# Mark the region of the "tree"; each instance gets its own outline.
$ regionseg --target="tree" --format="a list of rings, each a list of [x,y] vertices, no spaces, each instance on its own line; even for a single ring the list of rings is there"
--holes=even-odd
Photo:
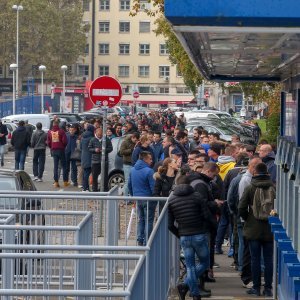
[[[83,13],[81,0],[25,0],[21,2],[25,10],[19,12],[19,77],[21,82],[29,77],[38,76],[38,66],[43,63],[47,68],[45,75],[45,79],[58,80],[61,78],[61,65],[73,65],[83,53],[86,45],[86,33],[89,29],[82,21]],[[16,61],[15,55],[16,49],[16,12],[12,10],[12,6],[17,2],[13,0],[9,0],[0,2],[0,24],[1,28],[0,43],[0,65],[9,65]]]
[[[169,52],[169,58],[171,63],[177,66],[178,70],[182,76],[185,84],[191,91],[195,95],[197,91],[198,86],[202,83],[203,79],[199,72],[191,61],[189,57],[174,33],[170,25],[166,20],[163,15],[164,9],[164,0],[149,0],[148,2],[153,4],[153,10],[145,10],[149,16],[157,17],[155,22],[156,26],[155,33],[158,35],[163,35],[166,40],[166,45]],[[140,0],[134,0],[131,15],[134,16],[139,12],[140,8]]]

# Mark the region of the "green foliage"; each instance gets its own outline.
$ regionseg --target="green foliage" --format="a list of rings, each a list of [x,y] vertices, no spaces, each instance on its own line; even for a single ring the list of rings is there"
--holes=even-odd
[[[267,130],[265,134],[264,133],[264,138],[270,143],[277,143],[277,138],[279,134],[280,124],[280,114],[276,113],[271,113],[273,114],[269,114],[267,119],[266,126]]]
[[[70,65],[75,63],[79,56],[83,54],[86,43],[86,33],[89,28],[85,27],[82,22],[83,13],[81,0],[23,0],[21,3],[25,10],[19,12],[19,78],[26,80],[28,77],[41,76],[31,67],[43,64],[47,67],[45,74],[45,80],[60,80],[62,73],[60,69],[61,65]],[[12,10],[12,6],[19,1],[10,0],[0,2],[0,24],[1,28],[0,43],[0,64],[8,65],[15,62],[16,36],[16,12]]]

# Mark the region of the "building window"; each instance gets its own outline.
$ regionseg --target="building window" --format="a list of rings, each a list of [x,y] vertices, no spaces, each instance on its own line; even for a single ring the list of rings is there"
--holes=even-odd
[[[89,55],[89,44],[86,44],[84,53],[85,55]]]
[[[88,76],[89,74],[89,66],[87,65],[78,65],[78,76]]]
[[[159,66],[159,77],[169,77],[170,75],[170,67],[168,66]]]
[[[140,44],[139,47],[139,54],[142,55],[150,55],[150,44]]]
[[[122,33],[129,33],[130,31],[130,22],[128,21],[120,21],[119,24],[119,32]]]
[[[109,74],[109,66],[105,65],[100,65],[99,68],[99,76],[108,76]]]
[[[160,44],[159,47],[159,54],[162,55],[168,55],[169,53],[168,49],[166,44]]]
[[[122,65],[120,66],[119,67],[119,77],[129,77],[129,66]]]
[[[129,55],[130,53],[130,44],[126,44],[122,43],[123,44],[119,44],[119,55]]]
[[[149,10],[151,7],[151,2],[150,4],[148,0],[140,0],[140,10]]]
[[[139,66],[138,69],[138,76],[141,77],[149,77],[150,73],[150,66],[143,65],[145,66]]]
[[[0,66],[0,77],[3,77],[3,66]]]
[[[83,7],[83,11],[89,11],[90,9],[90,0],[83,0],[82,3]]]
[[[99,32],[104,33],[109,33],[110,29],[110,23],[109,21],[105,21],[103,22],[99,22]]]
[[[150,31],[150,21],[140,21],[139,24],[139,32],[142,33],[149,33]]]
[[[120,3],[120,10],[125,11],[129,11],[130,9],[130,0],[120,0],[119,5]]]
[[[99,55],[108,55],[109,53],[109,44],[107,43],[100,43],[99,46],[99,52],[98,50]]]
[[[176,87],[176,93],[179,94],[190,94],[190,90],[186,87]]]
[[[139,89],[139,93],[144,94],[150,94],[150,86],[139,86],[138,89]]]
[[[110,10],[110,0],[99,0],[99,9],[102,10]]]
[[[160,87],[159,89],[159,93],[162,94],[169,94],[169,88],[167,87]]]

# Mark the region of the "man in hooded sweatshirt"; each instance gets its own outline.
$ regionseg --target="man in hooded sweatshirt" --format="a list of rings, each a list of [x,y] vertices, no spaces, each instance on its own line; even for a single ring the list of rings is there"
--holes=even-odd
[[[153,177],[154,173],[153,169],[151,167],[153,160],[152,153],[146,151],[142,151],[139,156],[139,158],[136,163],[132,169],[129,177],[128,186],[129,192],[132,196],[136,196],[151,197],[154,192],[155,181]],[[152,230],[155,212],[157,201],[150,201],[148,204],[148,219],[146,222],[147,214],[147,201],[137,201],[138,228],[137,226],[137,241],[139,246],[145,246]],[[145,227],[148,220],[148,227],[145,233]]]
[[[218,158],[217,166],[218,165],[220,169],[220,170],[219,174],[222,180],[224,180],[226,175],[228,172],[230,170],[234,168],[236,164],[236,155],[238,154],[237,147],[233,145],[230,145],[225,148],[225,152],[224,155],[220,155]]]
[[[262,160],[267,166],[268,172],[270,175],[271,179],[274,184],[276,184],[276,171],[275,158],[275,154],[273,150],[271,145],[267,144],[263,144],[265,145],[261,145],[258,152],[259,152],[259,156]]]
[[[63,129],[59,128],[59,121],[55,120],[53,123],[52,129],[48,131],[47,136],[47,143],[51,151],[51,156],[53,157],[54,165],[53,169],[54,177],[54,187],[60,187],[59,182],[59,174],[58,170],[59,164],[60,162],[62,168],[64,185],[66,187],[69,185],[68,180],[68,178],[66,170],[66,165],[65,150],[67,143],[67,139],[65,131]]]
[[[42,123],[38,122],[36,125],[37,130],[34,132],[31,138],[31,146],[34,150],[33,161],[33,168],[34,180],[38,182],[42,182],[43,173],[44,173],[46,154],[46,149],[47,133],[43,130],[42,129]]]
[[[29,132],[27,132],[25,127],[25,123],[23,120],[19,121],[17,129],[13,132],[11,141],[11,145],[14,146],[15,150],[15,170],[24,170],[26,156],[27,150],[30,144],[30,136]]]

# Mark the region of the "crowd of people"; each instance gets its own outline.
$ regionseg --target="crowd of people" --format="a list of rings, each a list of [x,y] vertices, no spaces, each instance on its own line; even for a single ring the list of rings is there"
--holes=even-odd
[[[71,184],[85,191],[99,192],[98,179],[101,172],[102,155],[105,155],[105,172],[108,172],[108,155],[113,149],[111,139],[124,137],[117,154],[123,159],[124,183],[124,195],[152,197],[168,197],[169,230],[179,238],[187,271],[186,280],[178,285],[178,292],[182,300],[189,291],[193,299],[210,296],[211,291],[205,289],[204,281],[214,282],[215,255],[223,254],[222,246],[226,236],[230,245],[227,255],[233,258],[232,266],[240,273],[243,286],[248,289],[247,294],[258,296],[261,294],[261,270],[263,266],[265,280],[263,294],[267,296],[272,296],[272,235],[266,217],[272,207],[276,179],[275,156],[276,149],[263,139],[256,145],[243,144],[237,134],[232,135],[231,143],[221,140],[219,134],[207,132],[202,126],[194,128],[192,137],[187,133],[184,114],[177,117],[171,109],[165,112],[140,113],[132,116],[123,117],[116,115],[110,116],[107,121],[106,142],[105,154],[102,153],[103,132],[101,119],[88,120],[80,124],[63,124],[55,117],[52,128],[46,133],[39,122],[36,126],[37,130],[33,133],[22,120],[13,135],[11,142],[15,149],[15,169],[23,169],[28,147],[33,147],[33,173],[35,182],[42,181],[46,157],[46,147],[50,148],[54,164],[53,176],[55,189],[60,187],[59,179],[62,172],[63,186],[67,187]],[[142,201],[137,203],[138,224],[137,243],[141,246],[145,245],[152,230],[156,210],[162,211],[164,203]],[[0,125],[0,144],[3,145],[6,133]],[[1,153],[1,164],[4,165],[4,155]]]

